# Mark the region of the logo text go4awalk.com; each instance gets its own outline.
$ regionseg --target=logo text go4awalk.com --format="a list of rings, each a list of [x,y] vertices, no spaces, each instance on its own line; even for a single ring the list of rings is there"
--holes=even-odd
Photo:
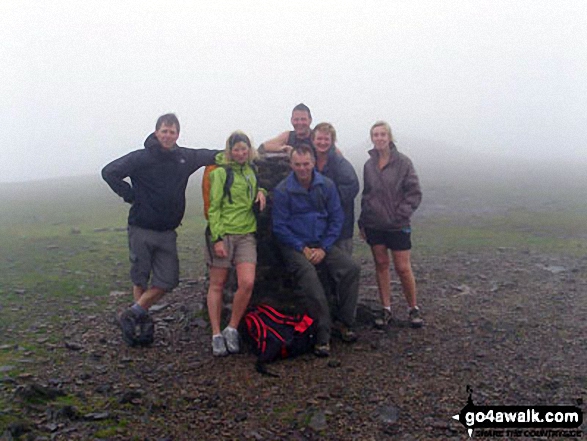
[[[547,406],[527,405],[505,406],[496,405],[490,406],[478,406],[473,403],[472,396],[472,389],[467,385],[468,402],[459,413],[451,418],[460,422],[467,430],[470,438],[473,434],[474,429],[479,431],[474,434],[478,436],[505,437],[571,437],[575,438],[583,436],[579,428],[583,421],[583,412],[578,406]]]

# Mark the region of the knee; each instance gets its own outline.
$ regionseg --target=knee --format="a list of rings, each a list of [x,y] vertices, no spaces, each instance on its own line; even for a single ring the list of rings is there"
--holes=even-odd
[[[375,264],[376,270],[385,270],[389,269],[390,265],[390,261],[389,257],[385,256],[386,257],[382,256],[380,257],[376,257],[375,260]]]
[[[412,276],[412,270],[411,265],[407,264],[402,264],[400,265],[396,265],[395,267],[396,273],[397,273],[399,277],[403,278]]]
[[[253,291],[254,285],[254,278],[250,278],[246,277],[248,278],[240,279],[238,285],[239,285],[239,289],[244,292],[249,294]]]
[[[209,284],[209,292],[213,293],[217,293],[222,292],[222,291],[224,287],[224,282],[222,281],[215,280],[211,280]]]

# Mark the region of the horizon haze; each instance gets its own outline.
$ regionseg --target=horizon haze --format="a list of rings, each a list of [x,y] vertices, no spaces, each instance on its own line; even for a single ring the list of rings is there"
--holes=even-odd
[[[181,123],[180,146],[223,149],[226,137],[237,128],[249,133],[256,145],[290,128],[291,108],[302,101],[312,109],[313,122],[330,121],[337,129],[340,149],[357,165],[369,147],[369,127],[378,119],[389,121],[400,149],[413,158],[417,167],[424,156],[437,162],[439,174],[460,156],[472,164],[489,162],[526,164],[566,175],[566,165],[587,165],[585,142],[587,138],[587,4],[579,0],[557,3],[548,1],[394,2],[301,1],[290,4],[256,0],[244,4],[235,0],[223,0],[214,3],[173,1],[167,3],[57,0],[49,3],[9,0],[0,3],[0,76],[3,86],[0,92],[1,183],[95,174],[108,162],[141,147],[159,115],[175,111]],[[438,153],[438,145],[444,145],[448,156]]]

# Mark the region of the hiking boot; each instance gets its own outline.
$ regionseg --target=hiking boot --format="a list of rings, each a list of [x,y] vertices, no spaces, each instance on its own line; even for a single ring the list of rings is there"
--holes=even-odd
[[[381,314],[380,317],[376,318],[374,323],[376,328],[381,329],[382,329],[388,326],[392,322],[393,318],[392,312],[390,310],[384,309],[383,309]]]
[[[314,354],[318,357],[328,357],[330,354],[330,347],[328,343],[324,343],[326,344],[319,344],[315,345],[314,350]]]
[[[137,339],[137,344],[144,346],[149,346],[153,344],[154,340],[154,330],[155,326],[151,317],[148,313],[138,318],[138,322],[140,331],[139,336]]]
[[[417,306],[415,307],[410,309],[409,312],[409,322],[411,327],[414,328],[419,328],[423,326],[423,320],[421,317],[419,308]]]
[[[228,353],[224,337],[221,335],[215,335],[212,339],[212,350],[213,356],[218,357],[220,357],[228,355]]]
[[[222,336],[224,337],[226,348],[230,354],[235,354],[240,352],[239,338],[239,334],[237,330],[233,328],[227,327],[222,331]]]
[[[138,324],[136,314],[129,308],[122,312],[119,317],[119,325],[121,329],[123,341],[129,346],[134,347],[137,343],[136,328]]]
[[[332,330],[334,335],[340,337],[343,342],[349,343],[353,343],[357,341],[358,337],[356,333],[350,328],[339,322],[335,322]]]

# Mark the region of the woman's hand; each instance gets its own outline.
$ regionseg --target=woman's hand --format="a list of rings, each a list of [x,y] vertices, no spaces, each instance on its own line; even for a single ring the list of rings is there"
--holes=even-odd
[[[263,211],[266,205],[266,198],[265,194],[261,191],[259,189],[257,196],[255,200],[255,203],[259,203],[259,211]]]
[[[217,257],[222,258],[226,258],[228,255],[226,250],[224,246],[224,242],[221,240],[215,243],[214,244],[214,252]]]

